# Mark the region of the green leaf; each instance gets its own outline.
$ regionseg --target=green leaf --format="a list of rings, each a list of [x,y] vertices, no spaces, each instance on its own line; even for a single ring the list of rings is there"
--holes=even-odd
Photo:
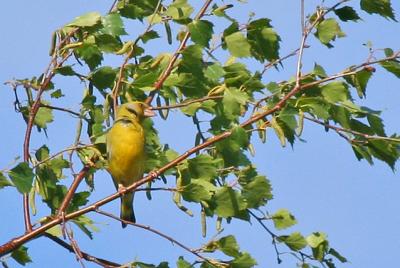
[[[176,264],[177,266],[177,268],[190,268],[193,266],[190,263],[185,260],[184,259],[182,256],[180,256]]]
[[[321,41],[321,43],[329,47],[329,48],[333,46],[329,42],[334,41],[337,37],[341,37],[345,36],[336,20],[332,18],[331,18],[324,20],[316,26],[317,30],[315,34],[317,38]]]
[[[304,111],[307,111],[321,119],[327,120],[326,119],[330,118],[329,110],[330,106],[321,98],[317,97],[303,97],[298,100],[297,105],[299,107]]]
[[[360,8],[370,14],[377,14],[383,17],[392,19],[392,20],[396,21],[392,6],[391,5],[391,1],[389,0],[360,0]]]
[[[202,106],[201,103],[195,102],[197,103],[193,103],[188,105],[181,108],[180,109],[184,114],[190,116],[194,116],[199,108]]]
[[[278,237],[278,241],[285,243],[291,250],[298,251],[306,247],[307,246],[307,242],[305,238],[299,232],[295,232],[287,236],[280,236]]]
[[[127,34],[124,28],[123,22],[120,15],[117,13],[111,13],[101,18],[102,23],[103,27],[100,32],[104,34],[107,34],[113,36],[118,36],[125,35]]]
[[[10,178],[13,183],[17,188],[20,193],[27,193],[31,190],[34,176],[34,174],[32,170],[26,162],[22,162],[17,165],[17,166],[10,170],[9,175]]]
[[[247,35],[248,41],[251,46],[251,53],[255,58],[261,62],[267,60],[271,61],[279,58],[279,51],[281,38],[275,31],[270,24],[270,20],[264,18],[253,21],[248,24],[247,31]]]
[[[330,248],[328,252],[330,254],[336,258],[337,258],[340,262],[345,263],[349,261],[337,251],[333,248]]]
[[[386,136],[386,135],[383,122],[381,118],[377,116],[372,114],[368,114],[367,117],[367,119],[371,127],[375,134],[382,136]]]
[[[53,122],[53,117],[52,110],[49,108],[44,107],[40,107],[38,111],[34,120],[34,124],[41,128],[47,128],[47,123]]]
[[[239,247],[239,246],[234,236],[232,235],[231,235],[224,237],[220,238],[217,242],[217,244],[220,250],[225,254],[229,256],[236,257],[240,256]]]
[[[217,215],[224,218],[229,217],[239,216],[243,210],[245,210],[247,206],[246,202],[243,199],[238,192],[230,187],[224,186],[219,188],[214,197],[214,202],[215,200],[216,207],[215,211]]]
[[[216,144],[217,151],[222,155],[225,167],[232,166],[237,166],[248,165],[249,161],[243,153],[241,149],[247,148],[249,143],[249,137],[245,130],[241,127],[237,127],[232,130],[231,136],[220,142]]]
[[[381,66],[385,69],[393,74],[398,78],[400,78],[400,64],[399,62],[394,60],[389,60],[391,61],[385,61],[380,63]]]
[[[353,8],[349,6],[344,6],[344,7],[337,9],[334,10],[335,14],[339,17],[339,19],[343,21],[347,21],[351,20],[353,21],[357,21],[361,19]]]
[[[257,262],[252,258],[250,254],[246,253],[242,253],[239,257],[236,258],[230,263],[232,268],[248,268],[255,267],[257,264]]]
[[[324,68],[316,63],[315,62],[314,67],[313,73],[321,78],[325,78],[328,77],[328,76]]]
[[[372,75],[372,71],[371,71],[367,69],[364,69],[351,76],[346,76],[345,79],[349,84],[356,88],[359,97],[361,98],[366,96],[366,89],[368,82]]]
[[[153,14],[155,9],[157,5],[157,1],[151,0],[142,0],[140,1],[119,1],[118,4],[119,13],[126,18],[143,20],[145,16],[149,16]]]
[[[307,243],[310,247],[315,248],[316,248],[321,244],[327,241],[326,238],[326,234],[325,234],[321,232],[314,232],[306,238]]]
[[[217,176],[217,166],[218,160],[214,160],[210,155],[206,154],[201,154],[189,160],[188,161],[189,166],[188,164],[190,174],[192,178],[200,179],[208,181],[210,181],[214,180]]]
[[[329,102],[334,103],[343,102],[349,99],[351,97],[350,96],[347,85],[343,82],[338,81],[334,81],[321,87],[321,93],[324,98]]]
[[[225,41],[227,45],[227,47],[229,51],[232,55],[233,56],[241,58],[242,57],[248,57],[251,55],[250,50],[251,47],[248,41],[244,35],[240,32],[236,32],[225,37]]]
[[[389,48],[385,48],[384,51],[386,57],[390,57],[393,56],[394,52],[393,49]]]
[[[28,263],[32,262],[32,261],[28,254],[28,248],[24,246],[21,246],[12,252],[11,256],[15,261],[24,266]]]
[[[87,27],[91,27],[96,25],[96,24],[100,23],[101,19],[101,17],[100,13],[96,12],[91,12],[75,18],[71,23],[67,24],[67,26]]]
[[[212,37],[213,31],[213,25],[211,22],[204,20],[193,20],[192,22],[188,24],[188,28],[190,33],[191,33],[191,38],[193,42],[200,45],[208,48],[209,46],[209,42]]]
[[[251,74],[249,70],[246,69],[246,65],[245,65],[241,63],[234,63],[223,67],[225,68],[224,69],[225,73],[225,83],[227,87],[233,87],[240,88],[251,78]]]
[[[201,180],[192,180],[191,183],[183,187],[182,192],[182,196],[186,201],[193,202],[197,202],[210,200],[212,195],[216,190],[215,186],[209,182]]]
[[[366,159],[369,164],[372,165],[373,163],[372,156],[370,152],[364,146],[356,145],[352,144],[352,148],[358,160],[365,159]]]
[[[190,16],[193,11],[193,7],[187,3],[187,0],[176,0],[171,4],[169,5],[165,13],[166,15],[170,16],[174,20],[181,21],[179,20],[184,20],[190,17]]]
[[[394,170],[395,166],[395,164],[399,158],[400,154],[400,152],[398,148],[398,144],[397,144],[393,142],[382,140],[376,140],[370,139],[367,144],[367,146],[369,150],[372,155],[380,160],[384,161],[386,163]]]
[[[8,186],[13,186],[13,184],[4,176],[2,172],[0,172],[0,189],[1,189]]]
[[[204,73],[205,77],[206,77],[211,80],[215,81],[219,81],[219,79],[225,75],[225,72],[223,68],[220,63],[216,62],[208,66]]]
[[[84,215],[78,217],[73,219],[72,221],[80,228],[83,233],[87,235],[90,239],[93,239],[93,235],[92,232],[98,232],[99,230],[94,224],[94,223],[91,219]]]
[[[56,99],[66,96],[62,93],[61,89],[58,89],[56,90],[49,95],[53,98],[57,98]]]
[[[286,145],[286,140],[285,133],[282,127],[277,121],[276,117],[274,115],[270,121],[271,125],[271,126],[274,130],[280,142],[282,147],[285,147]]]
[[[264,176],[256,176],[253,180],[243,186],[242,193],[242,195],[247,204],[248,209],[249,208],[257,208],[265,204],[267,201],[272,199],[272,188],[270,183],[268,179]]]
[[[272,219],[274,223],[275,228],[276,228],[279,230],[285,229],[290,227],[296,224],[297,222],[297,220],[295,218],[288,210],[284,209],[281,209],[279,210],[271,216]]]
[[[324,233],[318,232],[314,232],[314,233],[307,237],[306,240],[308,244],[312,249],[313,255],[313,257],[320,261],[324,259],[325,254],[328,247],[328,241],[326,240],[326,236]]]
[[[111,88],[113,87],[115,78],[116,78],[117,72],[116,70],[108,66],[104,66],[106,67],[101,67],[92,72],[89,77],[95,87],[101,90],[103,90],[107,88]]]
[[[108,34],[99,34],[95,36],[95,42],[99,49],[104,52],[109,53],[115,53],[121,49],[123,45],[120,39],[119,38]]]
[[[224,115],[225,115],[227,119],[231,119],[231,120],[235,119],[239,116],[240,116],[243,110],[243,105],[245,105],[249,98],[247,94],[235,88],[229,88],[224,91],[224,96],[222,102],[224,110]]]
[[[67,65],[66,66],[62,66],[55,69],[54,70],[55,73],[60,74],[64,76],[72,76],[76,75],[76,73],[72,68],[71,66]]]
[[[95,69],[98,65],[100,65],[103,59],[103,55],[98,46],[93,43],[89,42],[84,42],[84,44],[76,49],[75,50],[76,54],[86,62],[91,70]]]
[[[154,83],[156,82],[159,75],[157,72],[147,72],[137,77],[132,83],[133,86],[143,91],[149,91],[154,90]]]
[[[149,40],[156,39],[160,37],[158,33],[156,31],[152,30],[148,31],[142,35],[141,36],[141,40],[144,42],[142,43],[147,43]]]

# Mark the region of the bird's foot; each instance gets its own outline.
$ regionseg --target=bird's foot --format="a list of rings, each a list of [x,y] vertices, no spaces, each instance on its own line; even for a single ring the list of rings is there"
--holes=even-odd
[[[118,185],[118,191],[120,194],[124,194],[127,190],[127,187],[123,186],[125,185],[119,184]]]
[[[152,178],[153,179],[155,179],[159,177],[159,173],[156,171],[150,171],[149,174]]]

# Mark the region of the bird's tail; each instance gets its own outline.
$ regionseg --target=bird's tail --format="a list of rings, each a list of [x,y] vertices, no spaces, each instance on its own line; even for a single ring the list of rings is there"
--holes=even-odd
[[[120,218],[127,221],[136,222],[135,216],[133,208],[133,202],[134,194],[132,193],[128,193],[121,197],[121,203]],[[122,223],[122,227],[125,228],[127,225],[128,224]]]

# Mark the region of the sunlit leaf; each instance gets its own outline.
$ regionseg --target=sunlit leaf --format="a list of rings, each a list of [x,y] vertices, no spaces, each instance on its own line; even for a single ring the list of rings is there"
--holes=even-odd
[[[13,183],[17,188],[20,193],[28,193],[32,187],[33,180],[34,176],[34,174],[32,170],[26,162],[22,162],[10,170],[9,175],[10,178]]]

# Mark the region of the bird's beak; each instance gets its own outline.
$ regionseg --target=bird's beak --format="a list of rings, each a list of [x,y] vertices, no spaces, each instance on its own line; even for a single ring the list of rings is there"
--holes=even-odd
[[[152,117],[156,115],[155,112],[150,108],[152,107],[147,107],[149,108],[145,108],[144,111],[144,116],[147,117]]]

